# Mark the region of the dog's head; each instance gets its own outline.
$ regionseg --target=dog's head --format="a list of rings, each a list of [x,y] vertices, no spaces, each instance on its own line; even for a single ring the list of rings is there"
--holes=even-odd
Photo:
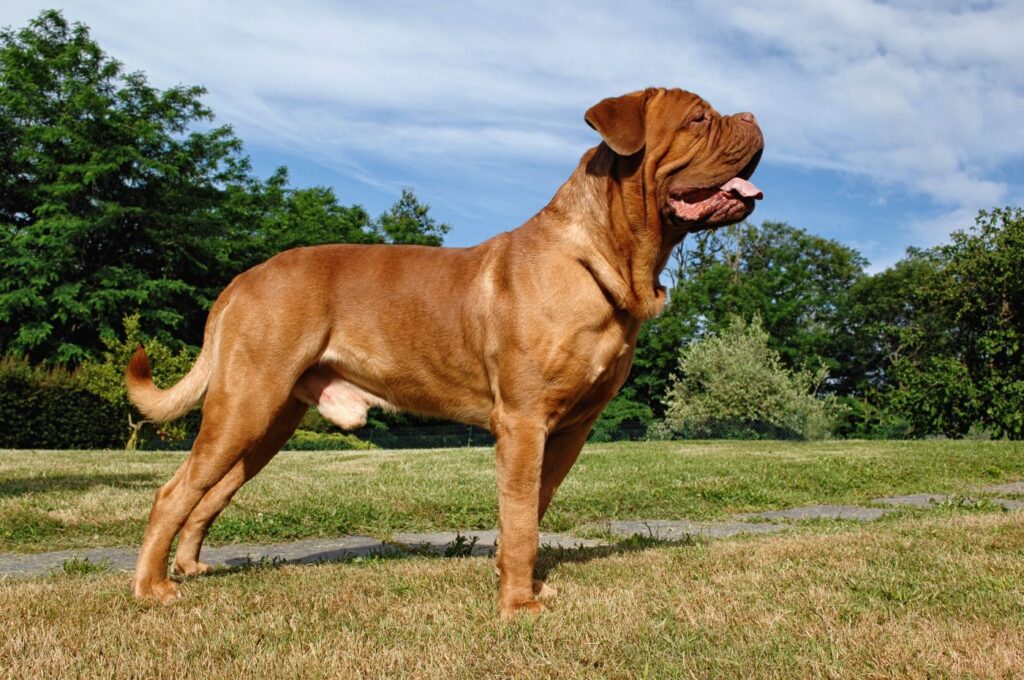
[[[661,227],[680,239],[685,233],[737,223],[747,217],[762,194],[749,180],[761,156],[764,144],[762,134],[753,115],[746,112],[723,116],[701,97],[678,89],[651,88],[602,101],[586,111],[585,120],[598,132],[609,149],[624,160],[622,166],[634,171],[640,170],[645,182],[654,182],[645,189],[646,201],[657,201],[651,208],[660,216]]]

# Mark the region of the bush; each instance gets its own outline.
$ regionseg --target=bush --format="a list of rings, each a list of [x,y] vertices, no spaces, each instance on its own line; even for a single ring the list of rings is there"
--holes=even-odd
[[[142,338],[138,314],[124,318],[125,339],[108,338],[102,360],[88,360],[72,371],[59,367],[33,367],[24,359],[11,356],[0,361],[0,447],[17,448],[109,448],[162,447],[170,443],[183,447],[197,433],[200,415],[197,409],[173,423],[156,425],[143,420],[128,400],[123,371]],[[158,384],[165,386],[175,383],[188,371],[195,359],[196,351],[190,348],[173,353],[166,345],[154,340],[146,340],[145,345],[154,365],[154,375]]]
[[[85,360],[74,374],[81,387],[111,403],[121,414],[120,421],[126,424],[130,421],[133,425],[129,430],[122,429],[122,445],[129,449],[161,447],[170,444],[182,447],[194,438],[198,430],[200,416],[198,408],[172,423],[155,424],[143,420],[128,398],[124,370],[140,343],[144,345],[152,367],[154,380],[158,386],[166,388],[176,383],[188,372],[198,356],[197,348],[185,347],[176,352],[159,340],[146,338],[141,331],[138,313],[123,318],[124,338],[106,337],[102,340],[105,347],[101,360]]]
[[[666,396],[665,426],[673,432],[692,438],[801,439],[821,439],[830,436],[839,407],[833,398],[817,398],[814,393],[827,376],[824,368],[814,371],[790,371],[782,365],[779,354],[769,347],[769,336],[757,317],[749,324],[735,316],[720,334],[698,341],[683,349],[680,358],[681,376],[675,379]]]
[[[128,435],[128,425],[125,413],[109,402],[84,387],[75,374],[61,368],[31,367],[25,359],[9,358],[0,359],[0,448],[113,448],[122,446]]]
[[[606,442],[628,440],[645,440],[648,435],[648,425],[654,417],[651,408],[647,405],[630,399],[621,393],[609,403],[594,424],[589,440],[593,442]]]
[[[352,434],[336,433],[323,433],[300,429],[296,431],[290,440],[284,445],[284,450],[326,451],[339,450],[368,450],[378,448],[371,443],[364,441]]]
[[[897,409],[884,406],[884,398],[875,393],[871,393],[863,397],[842,396],[836,400],[844,408],[839,414],[832,433],[841,438],[858,439],[907,439],[913,437],[913,428],[911,422]]]

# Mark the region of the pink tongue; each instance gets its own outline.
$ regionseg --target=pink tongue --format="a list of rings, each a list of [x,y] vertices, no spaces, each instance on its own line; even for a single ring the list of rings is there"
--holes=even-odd
[[[738,177],[736,177],[723,184],[720,189],[728,193],[735,193],[744,198],[763,199],[763,194],[755,185],[748,181]]]

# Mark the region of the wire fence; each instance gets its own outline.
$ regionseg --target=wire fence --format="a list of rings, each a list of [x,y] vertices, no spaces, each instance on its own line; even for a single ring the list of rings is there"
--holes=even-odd
[[[671,432],[657,423],[625,422],[612,427],[597,427],[591,433],[589,442],[691,440],[702,439],[769,440],[800,440],[802,436],[791,430],[763,422],[725,422],[706,425],[698,431]],[[392,426],[385,428],[364,427],[350,432],[359,440],[381,449],[451,448],[494,446],[495,438],[490,432],[482,428],[446,421],[426,423],[406,426]],[[323,438],[316,448],[330,448],[332,438]],[[340,432],[336,439],[339,448],[348,448]],[[299,445],[289,448],[304,448]]]

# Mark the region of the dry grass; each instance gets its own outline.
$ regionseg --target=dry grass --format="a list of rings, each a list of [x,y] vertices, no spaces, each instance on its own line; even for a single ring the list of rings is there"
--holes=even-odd
[[[1024,524],[1020,513],[993,513],[916,517],[858,527],[818,526],[797,534],[687,546],[570,554],[546,553],[540,566],[561,593],[544,616],[500,624],[495,614],[495,584],[490,560],[413,558],[306,567],[259,568],[218,574],[188,582],[184,600],[167,607],[135,603],[129,596],[128,574],[106,574],[0,583],[0,616],[7,627],[0,643],[0,673],[12,677],[531,677],[743,677],[766,678],[837,677],[863,678],[1012,677],[1024,676]]]

